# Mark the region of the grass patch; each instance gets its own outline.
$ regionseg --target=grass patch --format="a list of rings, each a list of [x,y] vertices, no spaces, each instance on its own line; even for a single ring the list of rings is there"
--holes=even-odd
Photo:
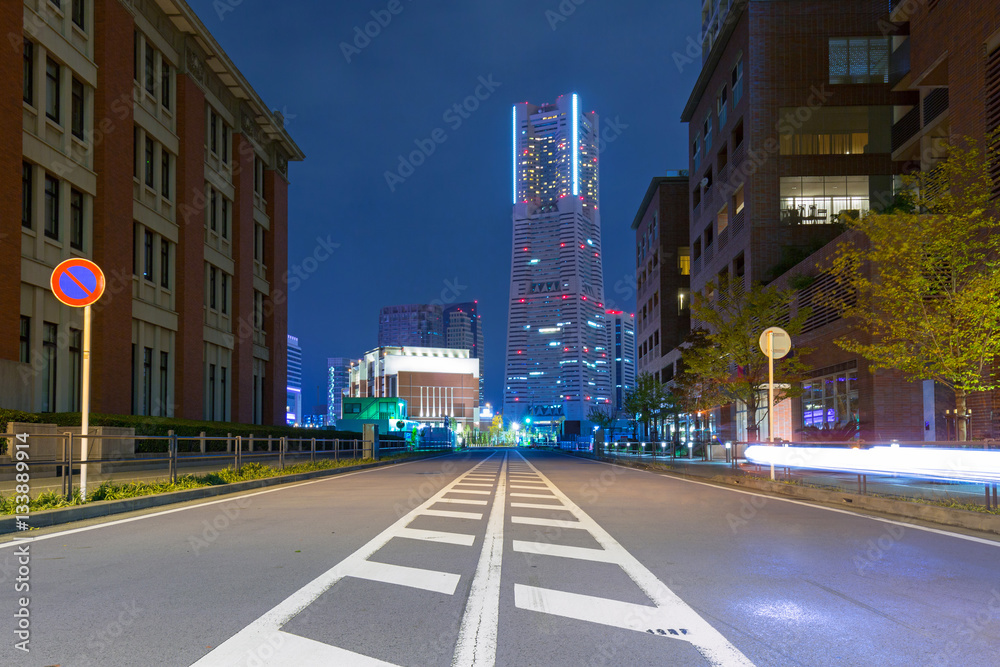
[[[87,502],[118,500],[246,481],[340,468],[375,462],[370,459],[324,460],[286,466],[284,470],[255,462],[244,464],[238,469],[230,467],[214,472],[201,475],[186,475],[179,477],[176,483],[164,481],[144,482],[104,482],[87,494]],[[64,495],[55,491],[46,491],[31,499],[29,505],[30,512],[81,505],[83,501],[78,488],[70,501]],[[0,496],[0,514],[14,515],[17,505],[14,496]],[[414,456],[406,453],[380,458],[381,461],[397,460]]]

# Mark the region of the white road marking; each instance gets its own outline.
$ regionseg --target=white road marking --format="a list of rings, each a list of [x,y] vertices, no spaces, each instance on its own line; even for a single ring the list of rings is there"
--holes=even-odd
[[[495,483],[471,482],[466,482],[462,481],[464,482],[460,482],[455,486],[466,486],[487,487],[493,487]]]
[[[573,521],[561,520],[533,517],[511,516],[511,523],[561,528],[571,528],[586,529],[586,527],[578,521]]]
[[[411,528],[407,527],[400,530],[395,537],[465,546],[472,546],[475,539],[474,535],[418,529]]]
[[[603,598],[523,585],[515,583],[515,605],[519,608],[591,622],[618,628],[643,632],[655,628],[666,629],[672,627],[671,622],[662,609],[652,606],[641,605]]]
[[[191,667],[237,667],[245,664],[248,655],[253,656],[258,649],[266,647],[275,649],[266,662],[268,667],[299,667],[304,664],[340,664],[325,662],[300,661],[295,645],[285,654],[281,647],[271,643],[280,637],[280,629],[323,594],[389,542],[392,538],[400,535],[415,518],[423,514],[442,515],[442,512],[427,509],[451,490],[447,485],[419,506],[402,517],[341,562],[318,576],[201,658]],[[482,514],[460,513],[443,513],[447,516],[459,515],[458,518],[481,518]],[[496,454],[492,454],[473,468],[478,468]]]
[[[574,527],[587,530],[613,562],[617,563],[656,606],[656,617],[670,623],[668,627],[653,627],[641,628],[617,625],[643,631],[649,629],[656,631],[683,628],[688,633],[666,636],[690,642],[710,664],[717,667],[753,667],[753,663],[711,625],[681,599],[623,547],[595,521],[572,501],[528,461],[527,462],[549,486],[552,492],[576,518],[578,522],[562,522],[565,527]],[[593,614],[595,619],[605,612],[589,607],[577,608],[585,597],[548,591],[556,596],[542,596],[547,609],[576,609],[578,614]],[[630,613],[643,613],[641,604],[629,607]],[[601,600],[601,605],[615,606],[611,600]],[[517,523],[533,523],[522,519]],[[511,517],[514,522],[519,517]],[[625,608],[617,607],[618,612]]]
[[[531,542],[515,540],[513,544],[513,551],[535,555],[545,555],[597,562],[605,562],[612,563],[616,562],[614,556],[601,549],[585,548],[561,545],[550,543]]]
[[[532,490],[544,490],[548,487],[540,484],[536,485],[518,484],[513,484],[509,487],[513,489]]]
[[[528,503],[524,503],[512,502],[510,507],[515,508],[540,509],[548,509],[568,511],[565,507],[560,504],[550,504]]]
[[[506,483],[505,469],[507,456],[505,455],[502,466],[496,494],[488,522],[484,545],[470,588],[467,606],[460,627],[452,665],[456,667],[491,667],[495,664],[498,633],[501,576]]]
[[[476,513],[455,511],[427,509],[420,512],[420,516],[432,516],[450,518],[455,518],[477,520],[482,519],[483,515],[480,513]]]
[[[552,499],[556,497],[550,493],[548,494],[518,493],[510,493],[510,497],[529,498]]]
[[[417,568],[408,567],[365,560],[350,567],[344,574],[351,577],[399,585],[430,591],[453,595],[460,579],[460,575]]]
[[[491,495],[492,491],[481,490],[471,489],[461,489],[453,488],[449,490],[449,493],[476,494],[481,495]]]
[[[488,501],[483,500],[467,499],[447,498],[443,498],[436,501],[439,503],[465,504],[468,505],[481,505],[483,506],[488,504]]]
[[[277,631],[269,648],[279,647],[281,654],[281,662],[263,662],[258,659],[255,664],[280,665],[336,665],[340,667],[396,667],[393,663],[389,663],[287,632]],[[263,645],[260,652],[263,653]]]

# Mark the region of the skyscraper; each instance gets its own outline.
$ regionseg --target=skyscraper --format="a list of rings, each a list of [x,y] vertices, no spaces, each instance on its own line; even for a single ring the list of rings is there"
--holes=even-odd
[[[576,432],[592,406],[608,404],[611,400],[607,324],[604,308],[600,218],[598,208],[598,117],[596,112],[582,113],[578,94],[561,95],[554,104],[533,105],[526,102],[514,105],[512,116],[513,188],[513,240],[504,397],[504,416],[517,420],[530,416],[537,427],[553,426],[565,418],[567,433]]]
[[[616,412],[622,409],[625,397],[629,391],[634,390],[636,379],[636,357],[635,320],[634,315],[615,310],[607,310],[608,324],[611,379],[612,403]]]
[[[479,360],[479,401],[480,405],[485,405],[484,397],[485,377],[484,379],[485,337],[478,309],[478,301],[455,304],[444,308],[443,315],[444,333],[447,348],[458,349],[466,349],[470,351],[470,356]]]
[[[350,389],[350,370],[352,363],[357,361],[349,358],[337,357],[328,359],[327,366],[327,391],[328,395],[327,406],[327,425],[334,425],[341,416],[342,410],[342,398]]]
[[[444,338],[443,309],[440,305],[430,304],[410,304],[383,307],[380,312],[379,325],[379,347],[394,346],[444,347],[445,343]]]
[[[286,424],[302,424],[302,351],[296,336],[287,335],[287,379],[286,402]]]

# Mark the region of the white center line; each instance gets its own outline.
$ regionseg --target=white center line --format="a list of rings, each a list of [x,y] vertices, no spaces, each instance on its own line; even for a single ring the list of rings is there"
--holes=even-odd
[[[506,484],[505,470],[507,456],[505,454],[495,498],[488,522],[484,545],[470,589],[469,598],[459,631],[453,662],[453,667],[491,667],[495,665],[499,617],[500,581],[501,575]]]

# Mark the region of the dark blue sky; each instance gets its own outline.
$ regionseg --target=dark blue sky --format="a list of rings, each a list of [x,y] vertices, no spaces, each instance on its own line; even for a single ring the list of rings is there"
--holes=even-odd
[[[497,406],[501,399],[510,264],[511,204],[510,113],[515,101],[550,102],[562,93],[579,92],[583,108],[599,112],[603,126],[616,119],[622,129],[601,155],[600,180],[607,304],[634,311],[634,292],[626,287],[634,274],[632,220],[650,179],[668,169],[686,168],[687,129],[678,120],[701,63],[677,64],[700,29],[699,3],[692,0],[622,1],[602,0],[398,0],[402,10],[348,63],[340,42],[353,43],[356,30],[392,4],[389,0],[188,0],[192,7],[268,105],[285,113],[287,129],[308,157],[291,165],[289,265],[312,256],[320,237],[340,246],[289,298],[289,332],[299,337],[304,356],[304,412],[312,412],[317,385],[324,383],[326,357],[357,357],[377,344],[378,309],[386,304],[479,299],[486,336],[486,398]],[[392,192],[384,175],[440,127],[447,139]],[[444,114],[491,77],[499,85],[468,119]]]

